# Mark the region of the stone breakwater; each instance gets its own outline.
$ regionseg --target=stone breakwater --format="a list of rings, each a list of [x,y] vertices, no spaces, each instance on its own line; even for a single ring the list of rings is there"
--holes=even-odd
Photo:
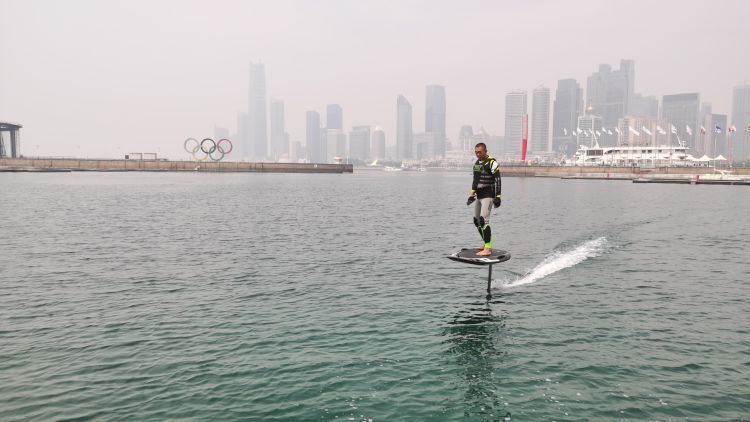
[[[210,162],[150,160],[99,159],[44,158],[2,158],[0,162],[0,171],[127,171],[189,171],[212,172],[257,172],[280,173],[353,173],[353,166],[349,164],[280,163],[246,162]]]

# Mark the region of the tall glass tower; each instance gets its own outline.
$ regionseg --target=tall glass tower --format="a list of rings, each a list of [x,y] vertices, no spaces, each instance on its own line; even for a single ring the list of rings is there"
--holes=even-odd
[[[411,159],[413,155],[412,147],[413,141],[412,111],[412,107],[408,100],[403,95],[399,95],[397,99],[397,159],[402,160]]]
[[[270,99],[270,127],[271,155],[272,159],[277,160],[284,154],[289,154],[289,146],[285,131],[285,120],[284,101],[277,99]]]
[[[530,151],[537,153],[549,151],[550,101],[551,93],[549,88],[541,86],[534,89],[532,95],[532,106],[530,144]]]
[[[552,151],[571,157],[575,154],[577,148],[577,137],[578,117],[583,115],[583,91],[579,83],[574,79],[563,79],[558,81],[553,109]]]

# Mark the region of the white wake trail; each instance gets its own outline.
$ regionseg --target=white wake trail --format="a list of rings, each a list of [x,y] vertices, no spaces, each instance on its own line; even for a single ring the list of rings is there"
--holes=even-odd
[[[521,278],[511,281],[502,283],[502,287],[513,287],[532,283],[538,280],[563,269],[571,267],[591,257],[599,256],[603,252],[607,242],[605,236],[586,242],[569,251],[556,252],[546,258],[538,265]]]

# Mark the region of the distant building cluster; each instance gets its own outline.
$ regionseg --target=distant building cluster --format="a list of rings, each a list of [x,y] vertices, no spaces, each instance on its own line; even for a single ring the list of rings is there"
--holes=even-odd
[[[572,157],[580,146],[619,146],[679,145],[688,147],[694,155],[724,156],[737,162],[750,160],[750,84],[734,87],[731,120],[727,114],[714,113],[710,102],[702,102],[699,93],[678,93],[656,98],[635,93],[635,64],[633,60],[621,60],[619,69],[603,63],[587,79],[585,88],[575,79],[559,79],[553,97],[551,88],[540,86],[531,91],[531,115],[528,110],[528,92],[522,89],[512,90],[505,95],[504,134],[493,136],[483,128],[462,125],[456,139],[451,140],[446,133],[447,100],[445,86],[428,84],[425,91],[424,132],[414,132],[413,107],[404,95],[396,95],[396,130],[394,147],[387,147],[385,131],[379,125],[362,125],[344,129],[343,108],[338,104],[327,104],[324,121],[317,110],[307,110],[304,142],[292,141],[285,128],[284,100],[267,98],[265,67],[260,63],[250,63],[248,110],[238,115],[237,133],[232,136],[238,156],[250,161],[313,162],[317,163],[338,162],[368,163],[379,161],[465,160],[471,158],[475,143],[484,142],[495,157],[503,161],[519,161],[524,140],[528,150],[527,160],[557,162]],[[228,129],[216,126],[216,138],[231,137]]]

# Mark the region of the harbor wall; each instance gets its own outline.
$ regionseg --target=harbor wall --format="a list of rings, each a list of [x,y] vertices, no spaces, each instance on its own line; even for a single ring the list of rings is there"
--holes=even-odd
[[[166,160],[85,159],[65,158],[0,158],[0,170],[23,171],[58,171],[62,170],[83,171],[190,171],[213,172],[253,172],[276,173],[352,173],[354,169],[351,164],[274,163],[170,161]],[[631,179],[651,175],[692,176],[710,174],[714,170],[709,167],[667,167],[651,168],[629,167],[595,166],[576,167],[570,166],[513,166],[501,165],[502,176],[512,177],[553,177]],[[740,176],[750,176],[750,168],[735,168],[730,169],[732,174]],[[464,170],[470,172],[470,167]]]
[[[707,167],[667,167],[651,168],[629,167],[591,166],[580,167],[566,166],[501,166],[501,172],[502,176],[533,177],[560,177],[629,179],[652,175],[693,176],[713,173],[713,168]],[[732,174],[739,175],[750,175],[750,168],[730,168]]]
[[[190,171],[213,172],[256,172],[279,173],[353,173],[353,166],[349,164],[279,163],[223,162],[206,162],[155,160],[94,159],[50,158],[0,158],[0,168],[22,171],[66,170],[79,171]]]

